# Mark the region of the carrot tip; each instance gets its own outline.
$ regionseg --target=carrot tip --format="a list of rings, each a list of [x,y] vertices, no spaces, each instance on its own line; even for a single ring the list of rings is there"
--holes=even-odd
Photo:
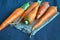
[[[36,19],[38,19],[42,16],[40,15],[36,17],[38,18]]]
[[[34,29],[35,28],[32,28],[32,32]]]
[[[0,32],[2,30],[0,27]]]

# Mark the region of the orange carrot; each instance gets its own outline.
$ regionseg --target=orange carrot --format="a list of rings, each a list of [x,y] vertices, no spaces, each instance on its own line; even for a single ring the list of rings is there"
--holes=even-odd
[[[24,22],[26,24],[32,24],[35,19],[39,6],[38,4],[26,17],[25,15]]]
[[[18,8],[0,25],[0,30],[4,29],[7,26],[14,21],[23,14],[22,13],[24,12],[24,10],[26,10],[29,7],[29,3],[24,4],[22,7]],[[23,7],[23,6],[26,6],[26,7]],[[27,6],[26,6],[27,5]]]
[[[46,13],[44,14],[46,15],[41,16],[43,17],[39,19],[37,23],[33,26],[32,31],[38,28],[49,19],[54,15],[57,13],[57,8],[54,6],[50,6],[52,7],[49,7]]]
[[[13,22],[17,17],[18,19],[18,16],[22,16],[21,15],[24,11],[22,8],[17,8],[6,20],[1,24],[0,29],[1,30],[6,27],[9,23]],[[21,13],[21,14],[20,14],[20,13]]]
[[[32,3],[30,7],[24,12],[22,16],[17,23],[17,24],[22,21],[23,18],[30,12],[38,5],[38,2],[33,2],[35,3]]]
[[[48,2],[44,2],[40,5],[37,15],[37,19],[38,19],[46,12],[49,7],[49,3]]]

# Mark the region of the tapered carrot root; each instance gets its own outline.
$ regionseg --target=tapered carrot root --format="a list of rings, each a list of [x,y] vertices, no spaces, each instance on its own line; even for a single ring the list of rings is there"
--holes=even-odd
[[[21,14],[25,11],[21,8],[17,8],[6,20],[1,24],[0,29],[1,30],[7,26],[7,24],[8,26],[10,22],[11,23],[17,18],[20,16],[21,16]]]
[[[39,4],[37,2],[33,2],[35,3],[32,3],[30,7],[24,12],[22,16],[17,23],[17,24],[22,21],[23,18],[30,12]]]
[[[15,21],[16,19],[22,15],[25,10],[29,7],[29,3],[27,3],[25,4],[19,8],[18,8],[6,19],[0,26],[0,30],[2,30],[3,29],[11,23]],[[23,7],[24,6],[26,7]]]
[[[44,2],[40,5],[37,15],[37,19],[38,19],[46,12],[49,7],[50,6],[48,2]]]
[[[38,4],[26,17],[25,15],[24,22],[26,24],[32,24],[35,19],[39,6]]]
[[[55,6],[51,6],[51,8],[50,6],[44,16],[42,16],[42,18],[38,20],[38,22],[33,26],[32,31],[36,29],[48,20],[54,15],[57,13],[57,8]]]

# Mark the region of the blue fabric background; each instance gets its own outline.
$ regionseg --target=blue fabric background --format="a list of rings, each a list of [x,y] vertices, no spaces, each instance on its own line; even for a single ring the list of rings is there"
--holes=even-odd
[[[55,20],[54,20],[48,24],[48,25],[43,28],[35,35],[30,38],[29,39],[29,35],[24,33],[23,32],[18,30],[14,27],[9,25],[10,26],[8,26],[4,29],[1,31],[0,32],[0,40],[60,40],[60,15],[56,17]],[[19,7],[26,2],[31,1],[29,0],[0,0],[0,25],[13,11],[18,7]],[[60,0],[42,0],[44,3],[44,1],[48,1],[50,4],[51,5],[58,6],[58,11],[60,11]],[[33,1],[37,1],[35,0],[30,0]]]

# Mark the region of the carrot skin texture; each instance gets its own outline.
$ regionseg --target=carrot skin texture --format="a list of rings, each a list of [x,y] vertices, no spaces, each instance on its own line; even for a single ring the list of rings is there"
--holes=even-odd
[[[21,16],[21,14],[25,11],[21,8],[17,8],[6,20],[0,25],[0,30],[4,29],[7,25],[9,25],[10,22],[11,24],[14,20],[20,16]]]
[[[17,23],[17,24],[22,21],[22,20],[28,13],[32,11],[32,9],[34,9],[38,4],[39,3],[35,2],[33,3],[32,3],[30,7],[24,12],[22,16]]]
[[[36,19],[37,18],[38,19],[46,12],[50,5],[49,6],[49,2],[45,2],[41,4],[38,11]]]
[[[37,12],[39,7],[39,5],[37,5],[27,16],[26,15],[24,19],[27,19],[30,25],[31,24],[32,24],[36,17]]]
[[[0,30],[4,29],[4,28],[13,22],[19,17],[21,17],[21,16],[26,9],[30,6],[29,2],[26,3],[21,6],[21,7],[16,9],[8,18],[4,21],[3,22],[0,26]]]
[[[57,8],[55,6],[51,6],[51,8],[50,6],[43,17],[42,15],[42,18],[38,20],[38,22],[33,26],[32,31],[38,28],[49,19],[57,13]]]

